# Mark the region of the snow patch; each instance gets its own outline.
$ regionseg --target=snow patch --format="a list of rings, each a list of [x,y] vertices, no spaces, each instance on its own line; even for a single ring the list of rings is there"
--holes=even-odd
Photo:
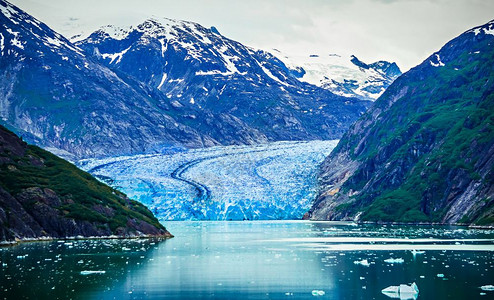
[[[0,33],[0,49],[1,55],[3,55],[4,45],[4,38],[3,34]]]
[[[12,46],[15,46],[21,49],[24,49],[24,47],[18,37],[19,36],[19,32],[16,32],[10,29],[11,28],[6,28],[6,30],[9,34],[13,35],[13,37],[10,42]]]
[[[434,67],[441,67],[446,65],[442,62],[440,57],[439,54],[435,54],[435,56],[437,63],[435,63],[431,60],[430,59],[430,64]]]
[[[167,74],[165,73],[164,72],[160,83],[158,87],[156,88],[160,89],[164,83],[167,77]]]
[[[115,60],[115,64],[121,63],[120,62],[123,56],[131,47],[130,45],[128,48],[120,52],[111,54],[105,53],[100,55],[105,59],[108,58],[110,58],[110,64],[113,64]]]

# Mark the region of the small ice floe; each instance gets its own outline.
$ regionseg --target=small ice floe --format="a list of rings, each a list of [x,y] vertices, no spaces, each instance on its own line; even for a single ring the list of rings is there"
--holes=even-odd
[[[96,270],[98,271],[83,270],[85,271],[81,271],[80,274],[83,275],[87,275],[100,274],[104,274],[107,272],[105,271]]]
[[[494,285],[483,285],[485,286],[481,286],[480,289],[482,289],[484,291],[494,291]]]
[[[367,259],[364,259],[360,261],[354,261],[354,264],[359,264],[363,266],[367,266],[366,267],[370,266],[370,264]]]
[[[404,259],[402,258],[387,258],[389,259],[385,259],[384,262],[391,264],[400,263],[404,263]]]
[[[419,292],[418,286],[417,286],[415,282],[410,285],[402,284],[398,286],[390,286],[382,290],[382,293],[387,296],[391,298],[394,298],[402,300],[409,299],[413,299],[413,300],[417,299]]]
[[[313,296],[321,296],[325,295],[325,291],[321,290],[313,290],[312,293]]]
[[[444,278],[445,275],[441,273],[440,273],[436,275],[438,276],[436,277],[440,278]]]
[[[424,254],[425,252],[426,251],[422,251],[413,249],[412,251],[411,249],[411,252],[413,256],[414,257],[419,254]]]

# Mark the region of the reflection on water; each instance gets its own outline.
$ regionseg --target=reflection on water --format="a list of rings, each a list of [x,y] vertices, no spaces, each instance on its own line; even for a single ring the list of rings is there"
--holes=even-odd
[[[350,223],[286,221],[264,222],[168,222],[167,227],[177,237],[160,243],[151,241],[102,241],[31,243],[0,250],[0,295],[10,298],[56,298],[131,299],[154,298],[179,299],[202,298],[225,299],[294,299],[307,298],[330,299],[390,299],[380,291],[390,286],[416,283],[419,289],[418,299],[475,299],[485,292],[484,298],[494,298],[494,292],[483,291],[478,287],[494,283],[494,231],[468,230],[457,227],[355,226]],[[90,272],[83,276],[80,271],[105,271],[99,273]]]

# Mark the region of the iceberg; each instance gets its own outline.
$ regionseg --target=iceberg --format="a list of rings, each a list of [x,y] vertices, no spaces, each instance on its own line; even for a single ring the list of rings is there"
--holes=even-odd
[[[325,291],[321,290],[313,290],[312,293],[313,296],[323,296],[325,295]]]
[[[411,249],[411,252],[414,258],[417,254],[424,254],[425,252],[426,251],[422,251],[413,249],[412,251]]]
[[[354,261],[354,264],[359,264],[363,266],[367,266],[366,267],[370,266],[370,264],[367,259],[364,259],[360,261]]]
[[[485,285],[483,286],[479,287],[484,291],[494,291],[494,285]]]
[[[418,287],[415,282],[410,285],[410,286],[405,284],[401,284],[398,286],[390,286],[382,290],[382,293],[388,297],[402,300],[411,299],[415,300],[418,297],[419,291]]]
[[[404,263],[404,259],[402,258],[388,258],[390,259],[385,259],[384,262],[391,264],[400,263]]]
[[[92,271],[84,270],[86,271],[81,271],[80,274],[83,275],[87,275],[100,274],[104,274],[107,272],[105,271]]]

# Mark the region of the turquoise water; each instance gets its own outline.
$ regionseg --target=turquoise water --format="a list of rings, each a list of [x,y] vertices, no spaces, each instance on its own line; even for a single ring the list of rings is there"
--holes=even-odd
[[[169,222],[165,225],[177,237],[165,241],[141,240],[107,240],[36,242],[0,249],[0,297],[10,299],[192,299],[196,298],[231,299],[391,299],[381,293],[382,289],[393,285],[417,283],[419,290],[418,299],[493,299],[494,292],[480,290],[481,286],[494,284],[494,232],[453,227],[418,227],[359,225],[337,222],[272,221],[247,222]],[[388,258],[403,259],[403,263],[385,263]],[[369,265],[356,263],[366,260]],[[92,274],[82,275],[85,270]]]

